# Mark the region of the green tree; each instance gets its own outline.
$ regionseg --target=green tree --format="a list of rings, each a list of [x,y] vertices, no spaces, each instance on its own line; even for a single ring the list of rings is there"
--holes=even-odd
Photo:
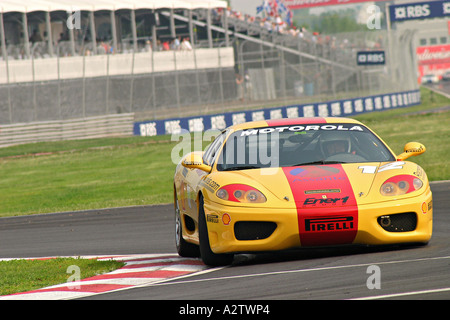
[[[348,14],[346,11],[344,15],[336,12],[332,12],[330,13],[322,13],[318,19],[320,20],[320,27],[316,30],[322,33],[329,34],[343,32],[348,32],[361,31],[366,29],[366,26],[362,24],[358,24],[353,16]]]

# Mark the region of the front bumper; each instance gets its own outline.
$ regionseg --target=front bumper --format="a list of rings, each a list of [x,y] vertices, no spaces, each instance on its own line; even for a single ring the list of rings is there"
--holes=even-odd
[[[222,206],[215,203],[211,205],[205,204],[205,211],[211,250],[216,253],[237,252],[270,251],[281,250],[300,246],[300,242],[298,230],[297,215],[296,209],[288,209],[236,207],[230,206]],[[236,227],[242,222],[267,222],[276,224],[275,228],[268,237],[263,238],[253,237],[254,240],[239,240],[240,236],[236,234]],[[267,231],[263,233],[267,235]]]
[[[407,243],[427,243],[430,239],[432,235],[433,221],[432,194],[429,187],[426,192],[416,197],[367,205],[362,205],[358,207],[360,220],[358,226],[358,231],[354,243],[361,244],[377,245],[384,244]],[[388,216],[392,218],[395,215],[406,213],[414,214],[416,218],[416,225],[413,231],[407,231],[395,230],[395,228],[383,228],[380,224],[379,217]]]
[[[299,214],[296,208],[268,208],[225,206],[210,202],[205,204],[205,211],[211,249],[216,253],[274,251],[302,247],[299,223]],[[429,187],[426,192],[416,197],[389,201],[373,204],[364,204],[358,205],[358,216],[356,228],[356,234],[349,243],[358,244],[375,245],[401,243],[427,243],[432,236],[432,195]],[[380,222],[380,217],[392,217],[396,214],[416,215],[415,226],[412,231],[402,231],[397,226],[389,228],[383,227]],[[317,238],[324,237],[323,245],[344,244],[325,241],[334,232],[346,232],[339,230],[334,230],[321,233],[321,230],[314,230],[318,233],[313,236]],[[336,210],[327,208],[320,213],[320,217],[331,215],[336,215]],[[345,225],[339,225],[345,229]]]

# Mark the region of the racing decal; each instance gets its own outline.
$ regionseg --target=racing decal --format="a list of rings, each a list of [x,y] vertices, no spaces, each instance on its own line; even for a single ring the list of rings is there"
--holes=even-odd
[[[428,211],[432,210],[433,206],[433,204],[432,199],[428,204]]]
[[[326,195],[322,195],[322,198],[306,198],[306,199],[303,204],[303,205],[307,205],[326,204],[346,204],[346,203],[350,197],[348,196],[341,198],[327,198],[327,196]]]
[[[217,191],[219,189],[220,185],[216,182],[210,178],[209,177],[205,177],[204,179],[200,181],[199,186],[206,188],[208,191],[213,192]]]
[[[389,163],[388,163],[379,167],[370,165],[359,166],[358,169],[361,169],[363,174],[364,173],[373,174],[377,172],[381,172],[389,170],[400,169],[402,169],[404,164],[406,163],[402,161],[393,162]]]
[[[329,181],[346,179],[347,178],[336,174],[339,173],[339,169],[329,166],[307,166],[305,167],[296,167],[289,171],[289,175],[294,176],[294,182],[322,181]]]
[[[296,203],[300,241],[303,246],[309,246],[343,244],[352,243],[356,235],[358,227],[358,211],[356,201],[352,187],[346,173],[340,164],[331,165],[289,167],[282,168],[288,181]]]
[[[352,124],[320,124],[300,125],[290,125],[269,127],[257,128],[246,129],[241,132],[241,136],[250,136],[260,134],[264,134],[286,132],[290,131],[293,132],[320,131],[365,131],[363,126]]]
[[[339,193],[342,191],[339,189],[322,189],[320,190],[307,190],[306,189],[305,194],[316,194],[333,193]]]
[[[231,218],[229,214],[225,213],[222,216],[222,221],[224,225],[229,225],[231,221]]]
[[[384,165],[380,166],[380,169],[379,167],[378,172],[382,172],[384,171],[398,169],[402,169],[405,164],[405,162],[401,161],[397,162],[388,163]]]
[[[179,189],[179,204],[181,205],[181,209],[184,211],[186,211],[186,207],[187,195],[186,197],[187,191],[187,184],[183,181],[182,180]]]
[[[206,221],[208,222],[215,223],[219,223],[219,216],[216,214],[207,214],[206,217]]]
[[[298,119],[295,118],[290,120],[286,119],[282,119],[266,120],[268,126],[281,126],[298,125]],[[321,123],[326,123],[326,122],[325,118],[313,118],[307,119],[309,118],[303,118],[302,121],[303,124]]]
[[[417,166],[416,171],[413,172],[413,174],[422,179],[426,178],[425,177],[425,174],[423,169],[418,165]]]
[[[426,202],[423,202],[421,207],[423,215],[424,214],[426,214],[428,212],[427,207],[428,209]]]
[[[348,230],[353,228],[353,216],[344,216],[342,217],[329,217],[319,218],[305,219],[305,232],[316,231],[329,231]]]

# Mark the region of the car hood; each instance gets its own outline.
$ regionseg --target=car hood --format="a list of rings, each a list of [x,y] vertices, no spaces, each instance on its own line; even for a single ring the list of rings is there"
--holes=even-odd
[[[382,183],[392,176],[402,174],[423,174],[424,186],[426,178],[424,171],[416,164],[405,162],[371,162],[368,163],[334,164],[326,165],[314,165],[290,167],[256,169],[228,172],[224,177],[223,172],[219,184],[224,185],[232,183],[239,183],[251,185],[264,193],[268,199],[267,204],[273,206],[276,202],[286,204],[295,202],[296,208],[327,207],[341,207],[393,200],[392,198],[381,196],[379,191]],[[410,196],[416,195],[417,191]]]
[[[264,169],[259,172],[248,170],[243,174],[248,176],[253,180],[258,182],[262,185],[279,199],[294,201],[297,207],[326,207],[330,206],[337,207],[355,204],[355,196],[362,197],[368,194],[373,183],[375,175],[361,177],[362,173],[358,173],[360,164],[333,164],[331,165],[314,165],[279,168],[277,172],[273,169]],[[285,180],[274,183],[273,180]],[[269,173],[272,170],[274,174]]]

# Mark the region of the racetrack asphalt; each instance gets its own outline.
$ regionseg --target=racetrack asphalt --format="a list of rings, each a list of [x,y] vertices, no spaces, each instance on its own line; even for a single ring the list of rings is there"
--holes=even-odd
[[[434,227],[433,236],[429,244],[424,246],[356,247],[325,248],[316,250],[305,249],[278,253],[237,255],[232,266],[213,269],[206,273],[194,274],[188,277],[87,297],[86,299],[126,300],[131,299],[156,300],[190,299],[199,300],[230,299],[287,300],[322,299],[450,299],[450,196],[450,181],[432,183],[434,214]],[[132,207],[36,215],[18,217],[0,218],[0,258],[13,258],[65,256],[120,255],[147,254],[175,254],[173,204],[162,205]],[[380,287],[370,289],[371,272],[378,269]]]

